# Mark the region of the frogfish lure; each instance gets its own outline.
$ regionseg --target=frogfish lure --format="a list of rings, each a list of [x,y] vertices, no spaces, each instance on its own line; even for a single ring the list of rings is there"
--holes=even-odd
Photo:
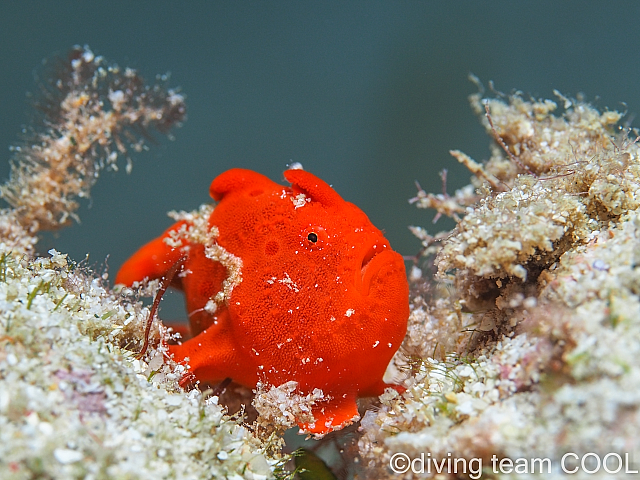
[[[322,397],[312,406],[313,421],[297,420],[302,432],[320,435],[341,428],[359,419],[356,398],[382,394],[387,385],[383,380],[384,371],[405,336],[409,312],[408,285],[402,256],[390,248],[389,242],[358,207],[346,201],[325,182],[304,170],[295,169],[284,171],[284,177],[292,186],[283,186],[252,170],[232,169],[213,179],[209,192],[218,205],[195,215],[186,215],[157,238],[140,249],[121,267],[115,282],[129,286],[138,281],[161,278],[181,261],[181,273],[175,276],[172,285],[184,292],[193,337],[181,344],[168,347],[176,362],[188,359],[191,377],[210,384],[229,378],[252,389],[259,383],[276,387],[295,380],[300,393],[305,395],[322,391]]]

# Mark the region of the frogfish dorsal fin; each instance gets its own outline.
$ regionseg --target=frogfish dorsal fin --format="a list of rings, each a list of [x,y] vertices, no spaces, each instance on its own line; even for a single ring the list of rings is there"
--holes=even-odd
[[[227,171],[216,177],[211,184],[210,189],[210,195],[214,200],[219,201],[227,194],[234,191],[272,189],[279,186],[267,177],[261,174],[251,170],[238,168],[234,168]]]
[[[325,206],[338,206],[345,203],[341,196],[329,185],[325,182],[311,173],[298,169],[284,171],[285,179],[290,182],[295,193],[303,193],[308,196],[314,201],[316,201]]]

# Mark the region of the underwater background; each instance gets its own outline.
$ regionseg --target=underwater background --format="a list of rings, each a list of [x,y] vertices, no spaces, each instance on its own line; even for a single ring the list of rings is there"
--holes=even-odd
[[[129,254],[173,223],[165,214],[172,209],[192,210],[207,201],[210,180],[231,167],[251,168],[281,182],[283,169],[294,161],[334,186],[343,197],[362,208],[402,255],[414,255],[421,245],[411,234],[406,225],[423,225],[432,233],[453,227],[445,218],[432,226],[433,213],[418,210],[406,201],[416,194],[415,180],[428,192],[441,192],[440,169],[448,168],[448,193],[468,183],[469,173],[447,151],[459,148],[479,162],[489,157],[489,140],[468,105],[467,96],[478,89],[468,78],[469,72],[507,94],[517,89],[532,97],[553,98],[554,88],[571,97],[581,92],[598,107],[627,111],[630,122],[640,111],[640,38],[637,27],[639,2],[534,1],[390,2],[297,1],[293,2],[121,2],[24,1],[3,3],[0,9],[0,145],[0,179],[8,178],[11,145],[18,145],[22,129],[35,117],[26,93],[38,94],[37,77],[42,74],[42,60],[56,54],[64,56],[74,44],[87,45],[96,53],[122,66],[136,68],[151,84],[154,75],[171,72],[170,86],[180,86],[187,98],[188,118],[183,127],[174,131],[175,142],[155,134],[158,143],[147,152],[135,154],[132,174],[105,172],[79,213],[82,223],[45,238],[38,247],[41,252],[53,247],[79,261],[89,254],[88,264],[101,270],[106,260],[111,278]],[[164,318],[180,318],[182,309],[167,301],[163,308]]]

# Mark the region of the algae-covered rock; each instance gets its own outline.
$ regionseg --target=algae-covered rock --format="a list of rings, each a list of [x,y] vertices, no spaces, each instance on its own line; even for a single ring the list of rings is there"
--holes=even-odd
[[[483,165],[456,151],[451,153],[471,170],[473,191],[467,187],[448,198],[418,192],[417,205],[455,218],[458,224],[450,234],[431,236],[423,229],[416,229],[438,270],[439,285],[434,279],[414,278],[413,306],[404,351],[395,357],[396,369],[405,370],[409,387],[406,393],[383,396],[381,410],[368,412],[362,423],[361,454],[376,478],[433,478],[439,467],[445,478],[524,477],[542,473],[545,478],[584,471],[579,461],[587,454],[586,469],[598,476],[616,470],[620,458],[621,471],[637,470],[640,394],[640,154],[635,131],[614,127],[622,115],[615,112],[599,112],[588,104],[560,96],[565,111],[556,117],[551,113],[558,107],[554,101],[526,101],[516,94],[507,101],[472,96],[472,105],[495,141],[490,160]]]
[[[11,479],[34,478],[108,478],[119,479],[158,478],[235,478],[258,479],[272,478],[277,462],[262,455],[260,445],[238,419],[227,416],[215,397],[206,399],[199,390],[184,391],[176,384],[185,366],[163,361],[161,350],[152,354],[148,363],[138,360],[133,350],[138,349],[149,309],[136,302],[128,302],[110,292],[104,280],[82,271],[68,262],[66,256],[52,250],[50,258],[32,258],[0,248],[0,477]]]

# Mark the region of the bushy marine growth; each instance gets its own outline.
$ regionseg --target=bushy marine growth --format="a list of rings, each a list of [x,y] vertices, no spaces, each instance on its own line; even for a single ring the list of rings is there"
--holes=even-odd
[[[114,295],[105,285],[107,278],[77,267],[61,254],[52,250],[50,256],[38,257],[33,252],[39,231],[60,228],[76,217],[77,199],[87,196],[101,169],[116,168],[120,155],[130,160],[127,152],[144,148],[143,140],[153,129],[166,133],[185,118],[184,98],[177,91],[158,85],[148,87],[134,70],[118,68],[85,48],[76,47],[53,71],[61,76],[44,87],[42,126],[35,128],[30,141],[15,149],[10,180],[0,187],[0,194],[12,207],[0,210],[0,477],[9,479],[42,478],[240,478],[250,480],[271,479],[280,468],[279,460],[263,453],[268,444],[256,440],[239,419],[227,416],[214,395],[208,399],[196,389],[185,395],[176,382],[185,367],[163,361],[162,351],[152,348],[143,360],[136,360],[149,310],[139,302]],[[155,281],[133,293],[149,295],[158,285]],[[154,338],[167,334],[156,327],[151,332]]]
[[[490,160],[481,165],[459,151],[450,152],[474,173],[470,185],[450,196],[421,193],[412,201],[425,208],[435,208],[442,214],[457,217],[457,227],[447,235],[430,236],[424,229],[415,227],[438,271],[439,285],[423,278],[414,280],[411,317],[403,354],[396,356],[396,367],[409,373],[410,388],[404,395],[387,394],[380,412],[368,412],[362,422],[361,454],[378,478],[399,478],[389,470],[389,458],[398,451],[412,456],[427,452],[436,462],[446,458],[481,459],[489,467],[491,458],[550,458],[556,475],[564,452],[637,454],[638,409],[640,405],[640,272],[637,266],[640,249],[640,154],[635,131],[615,127],[621,116],[618,112],[601,112],[581,101],[558,96],[564,107],[563,115],[553,115],[558,105],[552,101],[527,101],[517,94],[504,99],[484,99],[475,94],[470,101],[495,142]],[[402,478],[413,478],[410,471]]]
[[[149,309],[136,302],[124,302],[104,285],[105,281],[75,267],[66,256],[52,250],[50,256],[33,259],[0,248],[0,477],[4,479],[51,478],[106,478],[115,479],[170,478],[241,478],[254,480],[271,478],[277,463],[261,454],[261,446],[238,420],[227,416],[215,397],[208,398],[197,389],[185,394],[177,383],[185,367],[163,361],[162,352],[154,352],[148,362],[134,359]]]
[[[57,60],[51,67],[49,83],[41,85],[42,92],[36,107],[41,113],[41,124],[29,134],[23,145],[14,147],[10,180],[0,187],[0,195],[11,207],[16,221],[29,233],[60,228],[76,217],[77,198],[88,197],[90,189],[104,168],[117,169],[119,157],[125,157],[127,171],[132,167],[128,151],[140,152],[145,146],[145,138],[154,130],[164,134],[184,120],[186,112],[183,94],[159,84],[149,87],[135,70],[110,64],[87,48],[76,47],[70,52],[67,61]],[[9,225],[0,225],[2,236],[6,242],[16,238]],[[10,210],[2,210],[3,215],[8,215]]]

